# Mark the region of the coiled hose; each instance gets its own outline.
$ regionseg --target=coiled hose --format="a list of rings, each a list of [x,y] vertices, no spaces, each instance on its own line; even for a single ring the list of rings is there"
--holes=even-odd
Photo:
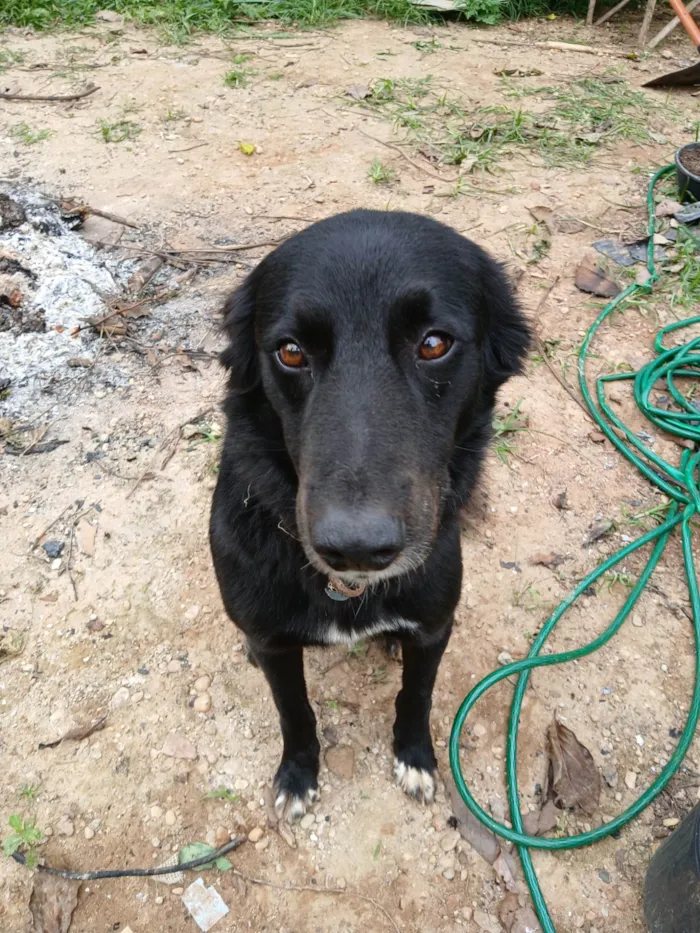
[[[644,284],[631,284],[605,307],[590,327],[577,358],[580,391],[593,419],[607,438],[643,475],[672,501],[666,520],[658,527],[646,533],[605,560],[570,593],[545,623],[526,658],[491,673],[472,689],[459,708],[452,729],[449,748],[450,766],[458,790],[466,806],[485,826],[517,847],[524,874],[543,933],[556,933],[531,858],[530,849],[557,850],[582,848],[614,834],[642,812],[663,791],[684,760],[700,717],[700,597],[692,552],[691,521],[700,509],[698,474],[700,431],[700,413],[678,389],[675,379],[700,376],[700,336],[681,346],[665,347],[665,336],[700,322],[697,316],[664,327],[655,337],[656,358],[635,373],[620,373],[597,377],[594,399],[589,388],[586,371],[589,348],[599,328],[621,304],[634,295],[650,293],[659,276],[655,268],[654,253],[655,212],[654,192],[657,182],[675,168],[671,164],[659,170],[650,181],[647,194],[649,247],[647,260],[648,278]],[[668,764],[635,803],[610,822],[594,830],[575,836],[553,839],[529,836],[523,832],[517,773],[518,730],[522,704],[530,674],[534,669],[574,661],[591,654],[608,642],[626,621],[660,560],[672,532],[679,526],[695,641],[695,677],[692,700],[686,724]],[[492,818],[476,801],[465,782],[460,761],[460,740],[467,717],[478,700],[493,686],[512,676],[518,676],[508,722],[506,770],[512,830]],[[606,630],[587,645],[574,650],[542,656],[542,648],[566,611],[582,593],[613,567],[647,544],[654,545],[649,559],[619,612]],[[695,441],[695,450],[684,449],[678,466],[668,463],[639,439],[613,412],[604,397],[607,383],[633,379],[634,400],[649,421],[667,433]],[[678,410],[669,411],[656,407],[651,399],[652,388],[662,378]]]

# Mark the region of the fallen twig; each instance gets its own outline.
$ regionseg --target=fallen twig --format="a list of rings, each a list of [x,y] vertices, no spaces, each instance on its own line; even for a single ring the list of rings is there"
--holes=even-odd
[[[191,151],[208,145],[208,142],[201,142],[194,145],[184,148],[172,150],[168,150],[169,153],[172,154]]]
[[[184,426],[191,423],[195,423],[200,420],[212,411],[213,406],[209,406],[175,426],[165,437],[147,467],[138,478],[124,498],[128,499],[131,497],[149,473],[153,473],[153,467],[160,452],[164,450],[175,434],[180,432]],[[160,469],[164,468],[170,458],[165,458]]]
[[[369,903],[384,916],[396,933],[402,932],[387,910],[377,901],[369,896],[355,891],[338,888],[322,888],[303,885],[281,884],[258,878],[245,874],[234,868],[232,873],[251,884],[268,887],[278,890],[287,891],[306,892],[323,895],[349,896]]]
[[[431,177],[443,182],[455,183],[459,181],[462,176],[447,177],[440,175],[421,165],[412,159],[398,146],[375,137],[358,127],[358,131],[366,137],[396,152],[411,165],[418,170],[423,172]]]
[[[592,421],[590,413],[584,404],[575,394],[569,385],[565,381],[556,371],[547,355],[546,349],[536,328],[534,331],[534,339],[536,347],[543,361],[555,379],[571,398],[582,410],[588,419]],[[558,275],[549,286],[539,302],[535,312],[535,319],[538,319],[539,313],[544,306],[550,295],[558,283],[560,277]]]
[[[54,199],[54,203],[60,206],[63,211],[69,214],[74,213],[80,215],[83,220],[91,215],[100,217],[116,224],[135,229],[139,229],[138,225],[125,219],[119,215],[98,209],[86,204],[77,204],[71,201],[63,201]]]
[[[30,95],[16,94],[9,92],[0,92],[0,99],[15,101],[34,102],[69,102],[79,100],[89,96],[99,90],[99,86],[90,84],[83,91],[68,95]]]

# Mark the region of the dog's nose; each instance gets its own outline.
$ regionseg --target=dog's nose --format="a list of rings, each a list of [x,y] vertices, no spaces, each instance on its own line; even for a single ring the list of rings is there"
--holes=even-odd
[[[335,507],[328,509],[312,528],[311,543],[314,549],[333,570],[340,572],[349,570],[370,572],[385,569],[393,562],[405,546],[405,525],[402,521],[380,510],[368,510],[348,511]]]

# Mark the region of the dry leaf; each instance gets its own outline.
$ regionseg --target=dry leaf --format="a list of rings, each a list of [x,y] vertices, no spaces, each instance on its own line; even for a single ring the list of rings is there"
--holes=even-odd
[[[95,542],[97,530],[97,526],[91,524],[85,519],[81,519],[75,529],[77,541],[81,552],[90,557],[94,556],[95,548]]]
[[[600,431],[596,430],[591,430],[588,435],[588,438],[594,443],[599,444],[604,443],[606,438],[604,434]]]
[[[493,864],[494,871],[507,890],[512,893],[517,893],[518,887],[516,880],[516,873],[515,864],[510,854],[501,850],[497,858]]]
[[[613,298],[620,294],[621,290],[620,286],[606,275],[602,270],[592,267],[588,261],[584,260],[579,265],[576,270],[575,277],[575,285],[581,291],[592,294],[599,297],[609,298]]]
[[[541,565],[553,569],[557,567],[567,559],[562,555],[552,551],[553,552],[538,552],[531,556],[528,562],[532,565]]]
[[[579,742],[574,733],[555,718],[547,732],[550,748],[550,764],[549,795],[559,809],[572,809],[578,806],[587,814],[592,815],[598,807],[601,790],[600,774],[589,750]]]
[[[523,815],[523,827],[526,834],[532,836],[543,835],[556,827],[562,811],[557,808],[553,800],[548,800],[539,811],[529,812]]]
[[[53,876],[40,871],[35,873],[29,906],[32,917],[34,933],[68,933],[73,913],[77,905],[80,882]]]
[[[520,908],[519,899],[517,893],[511,892],[505,896],[499,908],[499,918],[505,929],[509,933],[514,925],[516,915]]]
[[[346,95],[356,100],[363,100],[370,96],[370,89],[365,86],[353,86],[346,91]]]
[[[584,537],[583,542],[583,546],[586,547],[607,536],[615,527],[615,523],[610,520],[604,520],[593,525]]]
[[[497,837],[478,820],[466,806],[461,798],[451,775],[446,775],[445,786],[450,798],[452,812],[458,823],[457,827],[461,835],[475,850],[483,858],[490,864],[494,864],[498,858],[501,850]]]
[[[550,207],[539,205],[528,209],[533,218],[540,224],[546,227],[550,234],[554,231],[554,213]]]
[[[57,746],[65,741],[81,741],[94,733],[103,729],[106,721],[106,716],[102,716],[89,722],[89,723],[76,726],[71,729],[67,732],[59,739],[49,743],[39,743],[39,749],[52,748]]]

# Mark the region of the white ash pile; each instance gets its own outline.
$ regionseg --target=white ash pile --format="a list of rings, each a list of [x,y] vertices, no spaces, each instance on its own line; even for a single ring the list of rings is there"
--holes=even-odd
[[[65,213],[57,202],[31,189],[15,187],[0,191],[0,412],[17,415],[38,403],[50,408],[52,395],[59,386],[69,390],[72,383],[85,377],[85,369],[70,366],[70,361],[95,356],[89,349],[96,339],[95,333],[84,327],[87,317],[99,318],[109,313],[109,300],[122,293],[135,264],[129,260],[117,260],[96,250],[74,228],[82,222],[82,217]]]

